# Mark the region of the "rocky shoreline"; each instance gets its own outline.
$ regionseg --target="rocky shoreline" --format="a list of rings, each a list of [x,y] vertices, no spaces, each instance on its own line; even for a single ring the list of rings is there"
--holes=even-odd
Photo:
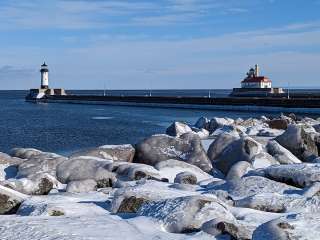
[[[217,118],[209,119],[202,117],[192,126],[179,122],[174,122],[164,134],[153,135],[134,145],[106,145],[65,156],[29,148],[15,148],[8,154],[0,152],[0,239],[200,239],[314,239],[319,232],[320,206],[320,119],[291,115],[272,118],[265,117],[246,119]]]

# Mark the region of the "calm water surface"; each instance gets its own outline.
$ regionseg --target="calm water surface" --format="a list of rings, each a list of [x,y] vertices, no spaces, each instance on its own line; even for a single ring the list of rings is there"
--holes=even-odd
[[[0,151],[6,152],[15,147],[31,147],[47,151],[65,154],[78,150],[108,144],[114,144],[135,143],[152,134],[165,132],[166,127],[170,125],[174,120],[183,121],[190,123],[194,123],[200,116],[205,116],[209,118],[216,116],[226,116],[234,118],[241,117],[246,118],[261,115],[261,113],[256,114],[252,113],[215,111],[171,109],[139,107],[88,105],[64,104],[36,104],[24,102],[24,98],[27,93],[26,91],[0,91]],[[194,95],[205,94],[205,92],[201,92]],[[221,92],[218,94],[225,94]],[[174,95],[173,93],[167,94]]]

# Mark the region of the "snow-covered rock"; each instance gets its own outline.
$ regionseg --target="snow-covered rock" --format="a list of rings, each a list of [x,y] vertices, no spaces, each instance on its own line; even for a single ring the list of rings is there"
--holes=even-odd
[[[276,138],[275,140],[281,145],[285,148],[292,152],[296,157],[303,161],[309,161],[318,156],[318,150],[316,145],[311,135],[312,134],[307,133],[302,126],[294,125],[289,125],[287,130],[281,135]]]
[[[208,155],[214,167],[220,170],[223,174],[227,174],[234,163],[241,161],[246,161],[250,162],[255,161],[254,158],[255,156],[263,151],[263,148],[261,144],[257,142],[253,139],[247,136],[245,136],[238,138],[226,134],[219,137],[210,147],[208,151]]]
[[[170,136],[177,137],[179,137],[184,134],[190,132],[192,132],[192,129],[185,123],[178,122],[174,122],[167,128],[166,133],[167,134]]]
[[[197,184],[197,177],[193,174],[189,172],[182,172],[178,174],[177,174],[174,180],[174,183],[185,184],[190,184],[194,185]]]
[[[24,160],[25,159],[15,158],[17,157],[12,157],[7,154],[0,152],[0,181],[2,181],[11,178],[16,177],[16,176],[18,172],[18,165],[22,163]]]
[[[136,153],[135,162],[142,163],[154,166],[159,162],[164,161],[170,159],[174,159],[186,162],[193,165],[197,166],[208,173],[212,168],[211,162],[209,160],[202,146],[200,138],[192,134],[187,133],[178,138],[171,137],[167,135],[155,135],[148,138],[137,144],[136,149]]]
[[[165,178],[169,180],[169,182],[174,182],[174,179],[177,174],[187,171],[195,175],[199,182],[202,181],[208,180],[212,181],[213,177],[196,166],[180,161],[172,159],[168,159],[170,160],[163,161],[156,164],[155,167],[159,172],[162,178]]]
[[[286,164],[301,163],[301,161],[293,154],[288,150],[280,145],[277,141],[272,140],[270,141],[269,141],[266,147],[267,150],[269,154],[273,156],[280,164]]]
[[[130,181],[135,180],[139,180],[144,178],[149,179],[154,179],[161,180],[162,176],[161,178],[159,171],[152,166],[144,164],[132,163],[125,163],[127,164],[122,164],[117,167],[116,171],[117,177],[122,179],[123,180],[128,180]]]
[[[204,223],[201,228],[202,230],[203,231],[216,237],[218,237],[224,235],[228,235],[233,239],[241,239],[239,240],[251,239],[252,234],[251,230],[247,228],[247,226],[240,223],[236,221],[230,221],[226,220],[223,218],[215,218]]]
[[[42,154],[43,152],[39,150],[32,148],[14,148],[10,151],[10,155],[13,157],[16,157],[24,159],[28,159],[35,156]]]
[[[156,181],[150,181],[150,180],[141,184],[137,184],[134,186],[120,188],[114,192],[111,209],[112,213],[117,213],[121,210],[124,214],[125,210],[131,213],[137,212],[137,211],[144,203],[148,202],[161,200],[176,197],[191,195],[195,195],[198,193],[191,191],[192,192],[180,190],[174,188],[170,188],[170,184],[165,183]]]
[[[319,223],[320,221],[320,215],[311,213],[312,214],[293,214],[287,215],[282,217],[268,222],[259,226],[254,232],[252,238],[254,240],[280,240],[295,239],[312,240],[317,239],[320,233]]]
[[[264,177],[258,176],[250,176],[248,177],[244,177],[240,179],[224,182],[226,183],[219,184],[212,186],[212,185],[208,187],[208,191],[214,193],[218,190],[223,190],[228,192],[230,196],[234,199],[239,199],[254,195],[261,193],[283,193],[289,191],[296,191],[300,189],[286,184],[274,181]]]
[[[205,117],[200,117],[197,121],[194,126],[199,129],[204,129],[208,130],[209,125],[210,121]]]
[[[16,213],[17,210],[21,203],[26,199],[27,199],[27,196],[23,194],[6,187],[0,185],[0,214],[12,214]]]
[[[52,176],[46,173],[42,173],[38,174],[35,174],[31,176],[28,177],[30,178],[20,178],[16,179],[14,178],[3,181],[0,184],[15,190],[16,191],[29,195],[46,195],[54,188],[58,188],[59,186],[59,182]]]
[[[66,192],[77,193],[83,193],[92,191],[96,191],[97,189],[97,183],[95,180],[91,179],[87,179],[87,180],[74,181],[70,181],[67,186],[66,188]]]
[[[40,154],[33,155],[30,157],[25,161],[20,164],[19,164],[17,177],[20,178],[27,178],[32,175],[37,174],[46,173],[52,175],[54,178],[56,175],[56,171],[57,165],[68,159],[64,157],[59,155],[54,154],[38,153]]]
[[[92,157],[84,158],[83,156],[78,158],[74,158],[64,161],[57,166],[57,171],[56,175],[58,180],[63,183],[67,183],[70,181],[76,181],[80,180],[93,179],[97,181],[99,180],[114,181],[114,176],[108,169],[109,165],[113,162],[110,160],[97,159]]]
[[[117,161],[132,162],[135,152],[135,148],[130,144],[126,144],[122,145],[107,145],[101,146],[97,148],[94,148],[84,151],[77,152],[71,155],[70,158],[76,158],[82,156],[95,157],[103,159],[107,159],[115,161]]]
[[[226,175],[226,180],[234,180],[239,179],[243,176],[251,169],[252,169],[252,165],[249,162],[245,161],[239,161],[232,166],[228,172],[227,177]]]
[[[138,212],[139,215],[151,217],[158,221],[162,223],[162,225],[168,232],[177,233],[186,233],[190,232],[199,231],[203,223],[214,218],[223,218],[230,221],[234,220],[233,215],[229,211],[227,206],[222,202],[216,198],[207,196],[189,196],[183,197],[174,198],[158,201],[153,201],[143,205]]]
[[[223,118],[215,117],[210,120],[209,126],[207,130],[209,130],[209,132],[214,132],[215,130],[224,126],[229,126],[234,124],[234,120],[230,118]]]
[[[281,182],[287,183],[287,184],[300,187],[304,187],[309,186],[315,182],[316,182],[320,181],[320,164],[302,163],[300,164],[291,164],[285,165],[271,166],[265,169],[264,170],[265,176],[276,181]]]

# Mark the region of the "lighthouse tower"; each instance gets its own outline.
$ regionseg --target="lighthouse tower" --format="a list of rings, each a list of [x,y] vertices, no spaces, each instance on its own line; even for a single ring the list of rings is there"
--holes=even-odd
[[[49,87],[49,72],[48,67],[45,62],[41,65],[40,73],[41,71],[41,89],[48,89]]]

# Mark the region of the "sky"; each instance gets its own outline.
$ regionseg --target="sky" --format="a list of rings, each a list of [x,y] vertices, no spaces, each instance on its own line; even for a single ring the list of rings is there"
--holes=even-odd
[[[26,89],[38,87],[40,83],[39,67],[45,60],[48,65],[50,86],[71,89],[164,89],[220,89],[238,87],[250,67],[259,63],[262,75],[270,77],[274,86],[285,87],[306,87],[320,88],[320,0],[148,0],[0,0],[0,89]]]

